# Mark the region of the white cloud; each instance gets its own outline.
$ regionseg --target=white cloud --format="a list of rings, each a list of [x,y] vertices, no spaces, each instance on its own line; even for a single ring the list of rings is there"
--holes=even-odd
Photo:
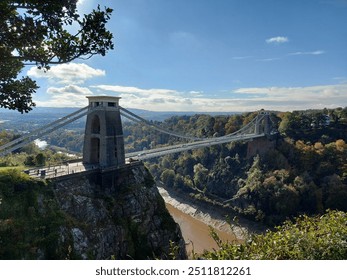
[[[243,60],[252,58],[252,56],[235,56],[231,58],[234,60]]]
[[[182,92],[170,89],[142,89],[137,87],[133,87],[116,85],[98,85],[88,88],[71,85],[63,87],[50,87],[47,92],[50,99],[47,101],[39,101],[35,100],[38,106],[71,107],[82,107],[87,105],[87,96],[99,94],[109,95],[113,95],[121,97],[120,103],[122,107],[143,109],[157,111],[179,111],[216,112],[255,111],[263,108],[267,110],[279,110],[284,111],[301,110],[315,108],[330,108],[347,106],[347,84],[334,84],[327,85],[300,87],[262,87],[240,88],[230,91],[232,98],[225,98],[225,91],[222,98],[218,98],[218,93],[212,97],[206,97],[202,92],[196,91],[190,91]],[[94,94],[90,89],[94,89]]]
[[[268,58],[258,59],[256,61],[266,62],[277,61],[275,60],[280,60],[280,58],[276,57],[272,58]]]
[[[202,91],[196,91],[180,92],[175,90],[169,89],[144,89],[136,87],[132,87],[115,85],[98,85],[91,87],[98,90],[111,91],[117,94],[117,96],[121,97],[121,103],[123,107],[137,108],[158,111],[188,111],[194,108],[194,110],[201,111],[196,105],[195,101],[200,99],[202,95]],[[101,91],[98,93],[102,93]]]
[[[263,87],[241,88],[231,91],[233,98],[207,98],[195,91],[183,92],[172,90],[153,89],[149,90],[140,89],[135,87],[109,86],[95,86],[95,88],[112,89],[121,97],[121,105],[125,107],[134,108],[139,108],[157,111],[212,111],[216,112],[237,111],[249,111],[258,110],[262,108],[270,110],[283,110],[287,111],[313,108],[317,108],[347,106],[347,100],[345,97],[347,93],[347,84],[301,87]]]
[[[333,80],[337,81],[341,84],[343,84],[347,83],[347,77],[334,77]]]
[[[232,92],[239,94],[255,95],[260,96],[260,99],[265,100],[286,100],[291,101],[287,99],[289,98],[294,99],[302,101],[307,100],[314,101],[313,96],[317,99],[321,99],[324,92],[342,92],[345,88],[345,86],[335,85],[329,85],[327,86],[323,86],[301,87],[278,87],[242,88],[238,89]]]
[[[321,50],[315,50],[317,51],[305,52],[300,52],[290,53],[287,55],[295,55],[293,56],[298,55],[320,55],[325,53],[325,51]]]
[[[189,91],[189,95],[193,97],[200,97],[204,96],[204,95],[203,91]]]
[[[48,88],[47,93],[51,94],[52,95],[63,94],[67,93],[81,96],[91,95],[92,93],[89,89],[85,87],[81,87],[76,85],[70,85],[63,87],[59,88],[53,87]]]
[[[94,95],[88,88],[84,87],[80,87],[76,85],[69,85],[67,86],[58,88],[56,87],[52,87],[48,88],[47,92],[49,95],[49,99],[44,101],[35,100],[37,106],[44,107],[85,107],[88,103],[86,96]]]
[[[347,102],[346,96],[347,94],[347,84],[338,84],[334,85],[311,86],[305,87],[277,87],[255,88],[241,88],[232,92],[240,95],[241,96],[247,94],[247,98],[244,99],[249,105],[254,104],[259,104],[257,105],[268,109],[285,110],[297,110],[302,109],[331,107],[346,106]]]
[[[288,37],[280,36],[276,36],[278,37],[274,37],[266,39],[266,43],[271,44],[276,44],[285,43],[289,41]]]
[[[95,86],[90,87],[99,89],[103,90],[110,91],[123,94],[139,94],[143,95],[160,94],[173,94],[177,93],[177,91],[168,89],[143,89],[135,87],[124,86],[114,85],[99,85]]]
[[[45,72],[35,67],[30,68],[27,73],[30,76],[36,78],[45,78],[51,80],[60,84],[82,84],[87,80],[92,78],[101,76],[105,76],[105,70],[95,69],[83,63],[80,64],[76,63],[69,63],[67,64],[63,64],[51,67],[51,69]]]

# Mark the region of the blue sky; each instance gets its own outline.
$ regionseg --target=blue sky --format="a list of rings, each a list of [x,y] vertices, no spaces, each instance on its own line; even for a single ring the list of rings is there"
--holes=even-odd
[[[87,104],[85,96],[92,95],[107,95],[122,96],[121,105],[125,107],[162,111],[250,111],[262,109],[290,111],[301,109],[347,106],[347,0],[164,0],[84,0],[79,3],[80,13],[88,12],[99,3],[114,8],[113,16],[107,27],[115,35],[115,49],[103,57],[94,57],[88,60],[78,60],[66,65],[55,66],[45,74],[34,68],[26,68],[28,75],[36,79],[41,87],[33,98],[39,106],[79,107]]]

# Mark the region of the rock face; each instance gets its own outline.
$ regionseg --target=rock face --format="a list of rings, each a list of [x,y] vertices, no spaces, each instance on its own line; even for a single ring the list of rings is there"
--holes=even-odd
[[[272,150],[275,148],[276,142],[277,141],[271,141],[268,139],[264,137],[260,138],[258,138],[248,142],[247,151],[247,158],[250,158],[256,156],[257,154],[262,155],[263,155],[270,150]]]
[[[174,221],[166,209],[165,204],[156,187],[151,175],[141,163],[125,168],[111,171],[107,174],[97,173],[74,176],[52,181],[52,186],[60,208],[66,216],[66,220],[71,221],[66,225],[60,227],[61,235],[61,246],[69,246],[69,253],[71,258],[94,259],[151,259],[155,258],[164,259],[170,258],[185,259],[186,254],[184,241],[179,227]]]

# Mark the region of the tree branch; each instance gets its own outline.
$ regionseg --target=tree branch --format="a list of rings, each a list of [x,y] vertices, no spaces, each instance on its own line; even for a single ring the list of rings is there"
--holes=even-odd
[[[17,9],[26,9],[29,7],[22,5],[18,5],[20,4],[16,5],[13,4],[9,6],[12,8]]]

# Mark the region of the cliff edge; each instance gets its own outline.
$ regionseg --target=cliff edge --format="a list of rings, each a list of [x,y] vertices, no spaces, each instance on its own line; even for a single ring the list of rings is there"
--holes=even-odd
[[[0,195],[2,203],[0,207],[6,210],[0,217],[0,242],[8,244],[0,250],[0,259],[7,259],[152,259],[187,258],[184,243],[179,226],[175,223],[165,206],[164,201],[155,186],[152,176],[141,162],[121,169],[110,171],[106,174],[96,172],[63,177],[46,183],[27,178],[25,183],[21,180],[2,177],[0,189]],[[21,209],[16,209],[10,205],[17,205]]]

